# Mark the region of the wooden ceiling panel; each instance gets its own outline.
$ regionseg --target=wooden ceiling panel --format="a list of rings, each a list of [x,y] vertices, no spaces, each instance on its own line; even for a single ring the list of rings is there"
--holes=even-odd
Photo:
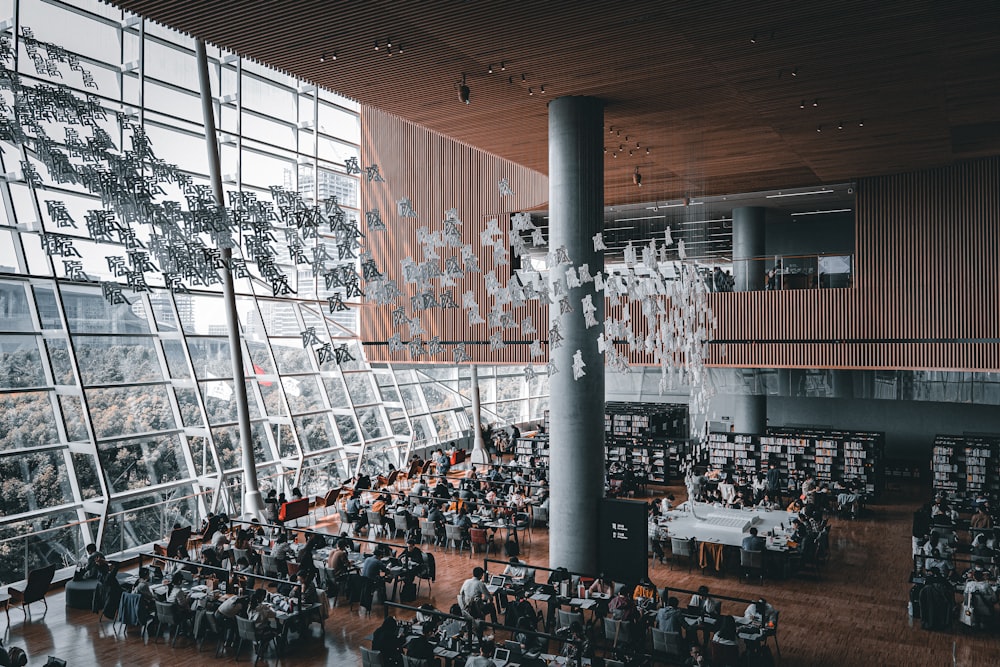
[[[962,156],[990,154],[996,143],[991,131],[980,141],[975,128],[993,128],[1000,114],[1000,2],[911,0],[748,3],[742,0],[610,3],[551,2],[332,2],[324,0],[179,3],[171,0],[119,0],[113,3],[538,171],[548,172],[546,100],[563,95],[592,95],[606,100],[606,121],[643,147],[615,158],[618,135],[608,135],[606,202],[625,202],[636,195],[621,185],[638,164],[643,175],[643,196],[666,198],[688,193],[711,194],[815,184],[947,164]],[[459,103],[456,85],[464,72],[471,91],[471,105]],[[385,39],[389,38],[405,52],[386,56]],[[339,59],[320,63],[320,55],[336,51]]]

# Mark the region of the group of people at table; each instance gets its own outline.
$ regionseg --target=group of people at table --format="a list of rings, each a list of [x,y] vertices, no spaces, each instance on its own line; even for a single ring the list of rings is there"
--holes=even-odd
[[[992,628],[997,617],[996,604],[1000,595],[1000,528],[996,527],[1000,516],[986,497],[975,498],[967,510],[968,519],[962,517],[955,506],[940,492],[930,504],[916,513],[914,519],[913,544],[914,570],[912,580],[922,587],[941,592],[943,622],[950,622],[955,594],[962,595],[960,616],[970,609],[965,620],[967,624],[982,628]],[[935,610],[928,608],[926,612],[925,627],[936,626],[933,617]]]
[[[535,568],[512,556],[504,568],[494,575],[477,566],[463,583],[447,616],[426,605],[417,612],[415,623],[399,622],[390,615],[372,637],[372,649],[380,652],[384,664],[391,667],[402,664],[402,655],[440,665],[439,658],[453,665],[501,667],[506,662],[537,667],[559,661],[589,660],[595,656],[595,640],[599,626],[616,621],[608,649],[620,657],[627,653],[632,658],[646,652],[648,630],[653,628],[674,637],[678,654],[688,656],[688,665],[731,664],[747,652],[762,651],[768,637],[775,633],[779,613],[766,600],[742,601],[739,615],[723,614],[721,602],[704,585],[690,596],[683,607],[678,596],[657,588],[647,576],[633,584],[616,584],[602,574],[595,577],[576,576],[563,569]],[[500,632],[509,633],[510,639],[501,646],[496,640]],[[549,571],[545,582],[535,582],[538,571]],[[556,612],[567,608],[575,613],[565,616]]]

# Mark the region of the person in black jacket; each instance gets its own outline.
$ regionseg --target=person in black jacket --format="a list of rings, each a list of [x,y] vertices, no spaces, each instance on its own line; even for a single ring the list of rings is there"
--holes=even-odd
[[[399,636],[399,628],[395,618],[391,616],[386,616],[382,624],[372,634],[372,650],[381,651],[383,664],[389,667],[397,667],[403,664],[401,650],[402,642]]]
[[[406,654],[409,658],[417,660],[426,660],[429,667],[440,667],[440,661],[434,654],[434,647],[427,637],[433,634],[435,626],[433,623],[424,623],[422,634],[410,640],[406,647]]]

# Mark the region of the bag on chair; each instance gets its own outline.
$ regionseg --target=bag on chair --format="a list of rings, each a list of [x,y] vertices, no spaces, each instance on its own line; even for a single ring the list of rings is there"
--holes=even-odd
[[[959,621],[963,624],[971,627],[976,625],[976,614],[975,612],[971,593],[967,593],[964,597],[959,616]]]

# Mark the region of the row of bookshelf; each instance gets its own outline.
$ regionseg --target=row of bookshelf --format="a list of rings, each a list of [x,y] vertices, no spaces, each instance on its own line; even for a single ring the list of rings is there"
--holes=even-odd
[[[766,434],[710,433],[706,443],[697,447],[695,458],[701,464],[707,463],[711,468],[733,472],[748,477],[765,472],[773,463],[785,479],[800,480],[811,473],[819,482],[860,482],[869,493],[879,494],[884,486],[884,468],[882,462],[884,446],[884,434],[820,429],[782,429],[771,430]]]

